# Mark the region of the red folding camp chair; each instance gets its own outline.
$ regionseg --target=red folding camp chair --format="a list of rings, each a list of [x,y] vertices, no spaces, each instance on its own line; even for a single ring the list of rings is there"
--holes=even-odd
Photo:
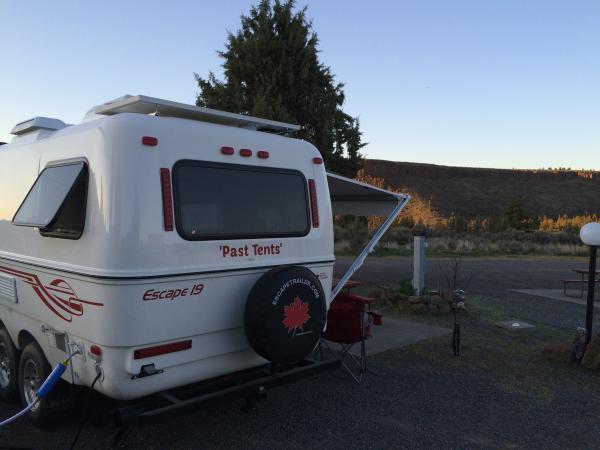
[[[368,311],[367,308],[373,299],[358,296],[339,293],[331,304],[327,316],[327,327],[323,334],[318,348],[321,356],[324,348],[340,357],[343,366],[356,382],[360,382],[363,375],[367,370],[366,348],[365,341],[371,336],[370,331],[371,324],[381,325],[381,314]],[[339,351],[335,352],[330,346],[328,341],[340,345]],[[360,352],[357,356],[351,351],[357,343],[360,347]]]

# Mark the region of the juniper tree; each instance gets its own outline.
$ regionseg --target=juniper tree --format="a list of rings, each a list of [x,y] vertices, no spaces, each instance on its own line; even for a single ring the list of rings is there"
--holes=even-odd
[[[302,129],[296,136],[312,143],[321,151],[329,170],[353,177],[361,163],[360,149],[364,146],[358,120],[345,113],[342,109],[345,97],[343,83],[336,82],[330,68],[318,60],[318,38],[306,16],[306,7],[296,12],[294,0],[277,1],[263,0],[251,9],[249,15],[241,17],[241,29],[234,33],[228,32],[225,50],[217,53],[223,58],[224,80],[217,79],[212,71],[206,79],[195,74],[200,91],[196,101],[197,105],[301,125]]]

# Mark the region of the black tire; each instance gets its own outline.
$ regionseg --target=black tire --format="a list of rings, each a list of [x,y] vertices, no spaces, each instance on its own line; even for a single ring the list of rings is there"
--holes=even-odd
[[[326,321],[326,307],[324,291],[318,278],[309,269],[299,266],[289,266],[270,270],[259,279],[250,292],[246,304],[244,322],[246,336],[252,348],[262,357],[276,364],[292,364],[301,361],[314,349],[320,338]]]
[[[46,379],[51,372],[51,368],[44,355],[42,350],[36,342],[30,342],[24,349],[21,355],[19,363],[19,391],[22,403],[24,407],[29,404],[33,397],[33,392],[37,390]],[[38,403],[28,414],[28,419],[35,425],[41,427],[49,423],[50,415],[50,399],[47,397],[38,402]]]
[[[14,345],[6,329],[3,327],[0,328],[0,398],[5,401],[10,402],[14,402],[19,399],[18,378],[18,351]]]

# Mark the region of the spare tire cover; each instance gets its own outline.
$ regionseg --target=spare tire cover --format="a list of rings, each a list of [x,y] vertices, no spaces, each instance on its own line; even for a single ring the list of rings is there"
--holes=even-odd
[[[274,363],[287,364],[298,362],[305,358],[315,347],[325,326],[326,318],[326,307],[324,291],[318,278],[309,269],[299,266],[290,266],[270,270],[256,282],[249,295],[246,304],[244,322],[246,336],[251,346],[260,356]]]

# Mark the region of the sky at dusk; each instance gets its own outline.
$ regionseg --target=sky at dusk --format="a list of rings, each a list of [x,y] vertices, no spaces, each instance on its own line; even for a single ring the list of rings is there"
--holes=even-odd
[[[465,166],[515,168],[563,167],[600,169],[600,1],[368,1],[323,0],[297,3],[306,6],[320,40],[321,60],[332,68],[337,80],[345,83],[345,112],[360,117],[368,158]],[[0,0],[0,141],[9,141],[13,124],[34,116],[56,117],[69,123],[78,123],[90,107],[125,94],[142,94],[193,104],[197,93],[194,72],[206,77],[210,70],[221,76],[221,61],[215,52],[223,48],[227,31],[239,29],[241,16],[254,2],[237,0],[209,1],[105,1],[101,2]]]

